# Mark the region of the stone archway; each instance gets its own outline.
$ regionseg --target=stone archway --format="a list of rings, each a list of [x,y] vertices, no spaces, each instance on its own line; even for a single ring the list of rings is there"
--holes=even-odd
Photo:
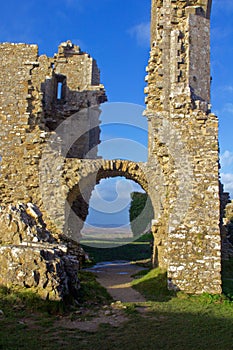
[[[145,163],[137,163],[125,160],[98,160],[94,161],[84,160],[82,162],[83,169],[81,166],[72,176],[69,172],[69,178],[72,178],[73,180],[68,189],[67,187],[67,200],[64,221],[64,228],[63,232],[66,232],[67,236],[78,241],[80,237],[80,232],[86,219],[88,212],[88,207],[91,194],[96,184],[98,184],[102,178],[103,179],[121,176],[134,181],[137,183],[148,193],[149,189],[147,175],[148,169]],[[70,167],[69,160],[66,160],[66,165]],[[73,164],[70,168],[74,169]],[[70,162],[74,163],[74,159]]]

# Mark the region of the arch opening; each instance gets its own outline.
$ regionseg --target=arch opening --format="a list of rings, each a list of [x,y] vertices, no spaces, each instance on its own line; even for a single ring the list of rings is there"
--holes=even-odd
[[[87,238],[94,235],[95,238],[100,237],[106,238],[110,240],[118,240],[117,235],[120,238],[132,239],[136,234],[139,235],[143,233],[146,229],[149,229],[150,222],[146,222],[140,233],[133,229],[133,227],[130,219],[131,217],[130,212],[133,196],[136,193],[141,194],[140,199],[146,197],[147,195],[140,185],[129,179],[127,179],[123,176],[118,176],[116,177],[110,177],[101,179],[99,183],[95,187],[92,192],[89,203],[89,211],[82,232],[82,236]],[[145,220],[145,214],[143,218]]]
[[[97,173],[92,174],[80,180],[70,191],[67,198],[68,207],[66,213],[66,232],[69,237],[85,246],[101,248],[112,248],[126,245],[133,242],[145,233],[149,233],[151,228],[151,223],[154,213],[150,198],[147,192],[146,186],[139,183],[129,173],[121,171],[107,170],[100,169]],[[132,202],[132,198],[135,193],[145,196],[140,212],[130,221],[130,207]],[[149,243],[145,244],[146,252],[151,258],[151,247]],[[141,228],[136,233],[135,227]]]

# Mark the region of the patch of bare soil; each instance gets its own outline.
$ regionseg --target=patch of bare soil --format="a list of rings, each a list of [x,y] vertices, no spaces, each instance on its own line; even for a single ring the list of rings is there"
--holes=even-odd
[[[67,329],[77,329],[88,332],[96,332],[100,324],[108,324],[115,327],[128,320],[128,318],[123,310],[125,306],[119,302],[115,303],[112,303],[111,306],[105,306],[101,309],[95,310],[83,310],[82,312],[78,311],[76,315],[74,314],[72,319],[70,316],[66,317],[62,317],[60,320],[56,321],[55,326]]]
[[[124,311],[126,307],[122,304],[128,302],[137,303],[137,310],[142,314],[146,314],[148,309],[144,304],[145,298],[138,292],[132,288],[130,284],[133,279],[132,275],[135,274],[143,268],[129,262],[123,261],[118,261],[114,262],[108,262],[100,263],[93,267],[86,270],[93,272],[96,276],[99,283],[106,288],[115,301],[109,306],[105,305],[102,309],[94,310],[78,310],[75,316],[75,313],[72,318],[68,317],[62,317],[60,320],[56,321],[58,327],[61,327],[67,329],[77,329],[89,332],[93,332],[97,331],[100,324],[107,324],[116,327],[129,319]]]

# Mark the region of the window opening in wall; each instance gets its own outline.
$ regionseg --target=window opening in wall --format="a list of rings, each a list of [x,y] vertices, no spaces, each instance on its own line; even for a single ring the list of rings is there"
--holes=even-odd
[[[57,102],[61,103],[65,102],[66,88],[66,76],[59,74],[57,75],[56,73],[55,78],[55,83],[54,88],[55,86],[55,92],[54,97]]]
[[[58,82],[57,85],[57,99],[59,100],[63,99],[62,98],[63,83],[62,82]]]

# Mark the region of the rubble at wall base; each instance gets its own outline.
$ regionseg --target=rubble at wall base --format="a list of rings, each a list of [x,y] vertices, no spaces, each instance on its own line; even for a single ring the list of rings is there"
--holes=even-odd
[[[7,222],[10,227],[14,226],[15,229],[11,236],[12,240],[10,243],[8,234],[2,235],[1,239],[0,254],[0,284],[8,287],[17,286],[28,288],[33,288],[43,299],[56,300],[64,300],[68,297],[72,297],[74,300],[78,300],[78,293],[80,286],[78,276],[78,272],[80,265],[81,249],[77,244],[74,255],[67,243],[56,241],[51,233],[46,228],[42,215],[37,207],[31,203],[25,204],[21,203],[7,208],[1,209],[0,222],[2,228]],[[3,243],[4,237],[6,241]]]

